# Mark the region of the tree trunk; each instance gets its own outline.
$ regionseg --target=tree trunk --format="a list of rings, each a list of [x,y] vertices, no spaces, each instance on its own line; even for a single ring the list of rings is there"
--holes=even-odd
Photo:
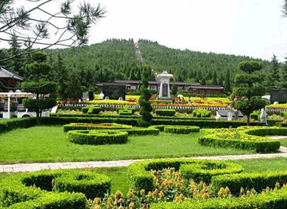
[[[249,126],[250,120],[250,114],[248,114],[247,117],[247,126]]]

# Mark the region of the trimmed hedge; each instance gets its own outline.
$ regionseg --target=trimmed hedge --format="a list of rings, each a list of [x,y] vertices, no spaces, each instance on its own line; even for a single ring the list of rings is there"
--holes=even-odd
[[[110,180],[107,176],[91,172],[81,171],[70,171],[61,170],[59,171],[46,171],[16,174],[8,177],[0,183],[0,206],[16,209],[41,209],[45,209],[56,208],[60,209],[64,208],[75,209],[82,209],[86,208],[86,198],[104,197],[106,193],[109,193],[111,185]]]
[[[100,107],[97,105],[88,105],[90,106],[82,107],[82,111],[83,113],[92,114],[97,114],[101,111],[101,107]]]
[[[279,131],[279,127],[241,127],[236,130],[232,129],[217,129],[206,131],[210,133],[206,135],[199,138],[198,141],[201,145],[207,146],[230,147],[241,149],[247,149],[254,150],[259,153],[265,153],[276,152],[280,147],[280,140],[273,140],[269,139],[259,136],[253,136],[249,134],[268,134],[272,135],[271,133],[275,134],[283,132],[287,132],[287,129]]]
[[[259,173],[249,173],[231,174],[219,176],[212,178],[212,182],[217,192],[222,187],[229,187],[229,188],[233,195],[239,196],[241,188],[249,190],[249,191],[254,188],[257,192],[261,192],[267,188],[265,187],[274,188],[276,183],[278,182],[282,187],[282,185],[287,183],[287,169],[282,171],[263,172]]]
[[[266,193],[258,194],[250,197],[244,198],[231,198],[233,199],[225,198],[214,198],[203,200],[194,199],[189,201],[177,202],[166,202],[154,204],[151,205],[150,209],[163,209],[161,208],[170,209],[252,209],[256,208],[267,209],[287,209],[287,187],[279,190]]]
[[[198,118],[203,117],[210,117],[211,115],[211,111],[204,109],[200,108],[198,109],[194,109],[192,113],[194,117],[200,117]]]
[[[128,139],[128,133],[126,132],[107,130],[74,130],[68,132],[69,136],[69,140],[74,143],[81,144],[101,145],[104,144],[119,144],[126,143]]]
[[[203,179],[206,179],[210,181],[210,179],[213,175],[217,175],[227,173],[238,173],[242,171],[241,166],[233,163],[218,161],[199,160],[193,159],[158,159],[154,160],[147,160],[139,162],[134,163],[129,166],[127,171],[128,175],[130,187],[138,191],[145,188],[145,191],[150,191],[154,189],[153,180],[153,176],[150,170],[161,170],[165,168],[175,168],[175,170],[179,170],[180,174],[185,178],[189,179],[189,178],[193,177],[195,181],[199,181]]]
[[[4,120],[0,120],[0,134],[5,132],[8,131],[19,128],[26,128],[37,125],[37,123],[36,118],[12,118],[14,119]]]
[[[187,134],[195,132],[199,132],[200,130],[200,128],[196,126],[165,126],[164,128],[164,132],[176,134]]]
[[[133,127],[129,125],[125,125],[113,123],[107,124],[109,123],[103,124],[96,124],[82,123],[78,125],[76,124],[78,123],[70,123],[72,124],[65,125],[64,128],[64,132],[66,132],[72,130],[96,130],[94,129],[103,130],[117,130],[123,132],[127,132],[129,136],[130,135],[157,135],[159,134],[159,130],[155,128],[152,127],[148,128],[143,128]]]
[[[164,131],[165,125],[152,125],[154,126],[150,126],[150,128],[155,128],[159,130],[160,131]]]
[[[172,109],[155,109],[155,111],[156,115],[161,116],[174,116],[176,112],[176,110]]]
[[[72,124],[64,125],[64,132],[67,132],[73,130],[84,130],[103,129],[130,129],[133,127],[129,125],[125,125],[114,123],[104,123],[100,124],[82,123],[70,123]]]
[[[131,112],[131,115],[135,113],[136,112],[136,108],[133,108],[125,106],[123,107],[117,108],[116,110],[119,115],[127,115],[125,114],[120,114],[121,111],[124,112],[126,111]]]

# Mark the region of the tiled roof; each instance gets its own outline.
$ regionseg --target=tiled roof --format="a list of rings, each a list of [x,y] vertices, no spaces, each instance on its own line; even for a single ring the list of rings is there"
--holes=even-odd
[[[23,80],[23,77],[20,76],[9,71],[5,69],[0,66],[0,78],[13,78],[19,80]]]

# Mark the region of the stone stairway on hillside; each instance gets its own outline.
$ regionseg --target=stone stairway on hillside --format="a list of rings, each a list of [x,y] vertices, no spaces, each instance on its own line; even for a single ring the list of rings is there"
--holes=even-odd
[[[134,41],[134,47],[136,51],[136,55],[138,60],[140,60],[143,64],[143,59],[141,55],[140,49],[139,48],[139,44],[137,40],[135,43]]]

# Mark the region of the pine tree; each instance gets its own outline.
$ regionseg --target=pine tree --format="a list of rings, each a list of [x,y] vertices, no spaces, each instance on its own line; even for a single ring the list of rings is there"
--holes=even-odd
[[[250,114],[255,110],[257,110],[263,108],[266,104],[265,100],[261,99],[260,96],[262,96],[265,92],[265,90],[263,86],[259,84],[261,80],[260,76],[253,73],[256,71],[259,71],[262,67],[262,63],[253,61],[249,61],[251,62],[241,62],[239,65],[239,69],[244,72],[246,73],[242,74],[237,74],[235,77],[235,83],[236,87],[233,90],[233,94],[241,97],[241,99],[233,102],[232,105],[235,108],[241,111],[242,111],[243,114],[247,115],[247,125],[249,125],[250,119]]]
[[[279,63],[275,55],[273,55],[270,67],[270,71],[266,78],[266,85],[269,91],[273,89],[277,89],[279,86],[280,79],[279,70]]]
[[[229,68],[226,72],[224,86],[224,92],[227,94],[229,94],[231,91],[230,76],[230,73]]]
[[[217,79],[216,69],[213,74],[212,85],[216,86],[217,84],[218,86]]]
[[[286,63],[282,66],[281,71],[281,80],[280,85],[281,89],[287,89],[287,62],[284,62]]]

